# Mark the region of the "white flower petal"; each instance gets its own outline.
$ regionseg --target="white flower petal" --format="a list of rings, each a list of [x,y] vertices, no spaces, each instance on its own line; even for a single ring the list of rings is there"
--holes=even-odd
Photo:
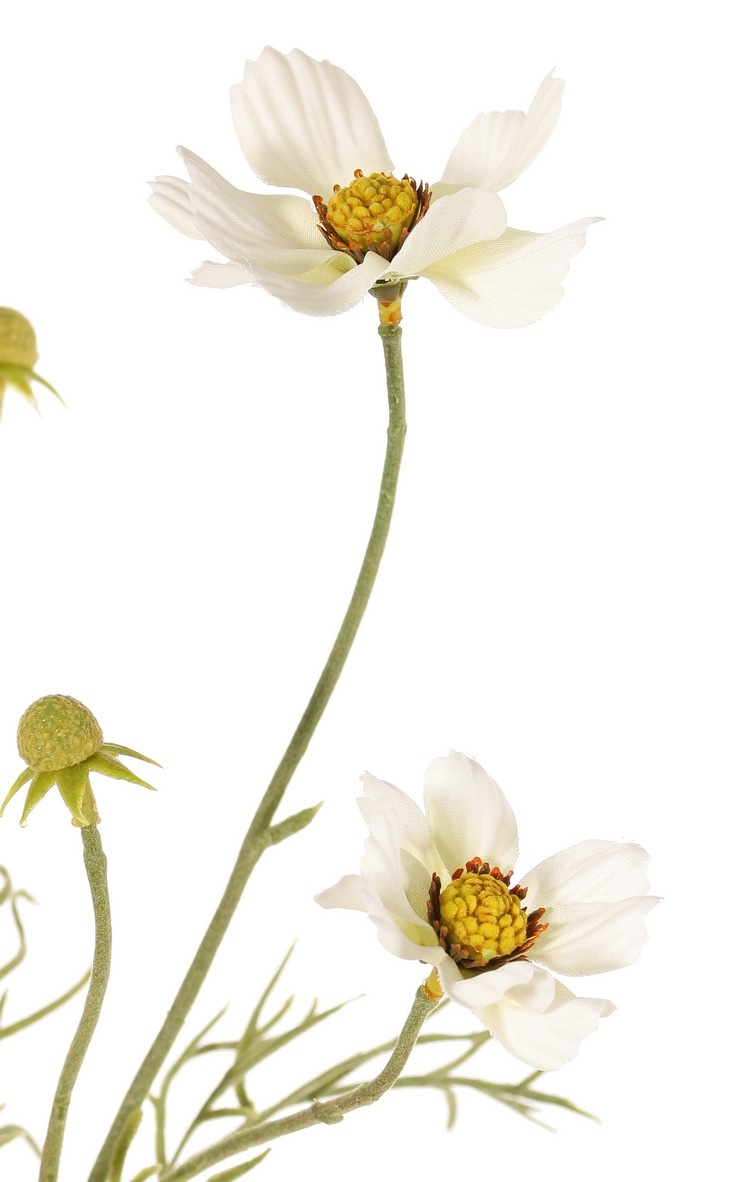
[[[376,117],[358,84],[345,72],[327,61],[316,61],[297,49],[286,55],[266,47],[257,62],[247,62],[242,83],[232,87],[231,98],[235,128],[246,159],[257,176],[275,186],[296,188],[327,199],[335,184],[348,185],[356,169],[392,173],[393,169]]]
[[[330,250],[327,255],[327,261],[316,270],[299,279],[255,266],[252,271],[258,283],[294,310],[312,315],[336,315],[344,312],[355,306],[386,271],[390,265],[378,255],[369,252],[361,264],[357,264],[347,255]]]
[[[210,288],[227,288],[247,283],[256,284],[252,271],[245,265],[231,262],[221,263],[206,260],[202,265],[191,272],[191,280],[194,284]]]
[[[189,194],[189,184],[185,180],[169,176],[161,176],[151,183],[152,194],[148,199],[150,205],[176,229],[187,236],[200,239],[204,236],[196,227],[193,209]]]
[[[528,983],[540,976],[539,970],[532,964],[526,961],[511,962],[500,969],[463,977],[452,959],[447,957],[449,964],[440,965],[440,975],[447,993],[456,1001],[478,1013],[485,1007],[497,1004],[509,990]]]
[[[424,792],[427,820],[433,840],[449,875],[476,856],[500,868],[504,875],[514,869],[517,856],[518,840],[515,817],[500,787],[473,759],[453,751],[449,756],[435,759],[427,769]]]
[[[185,149],[180,149],[192,181],[189,192],[196,227],[204,238],[229,259],[251,266],[259,266],[298,276],[328,263],[331,253],[317,227],[317,219],[311,203],[304,198],[288,195],[253,194],[238,190],[199,157]]]
[[[523,327],[535,322],[556,305],[563,293],[561,282],[568,270],[570,258],[584,246],[586,228],[599,218],[588,218],[546,234],[529,233],[508,228],[500,238],[458,251],[423,272],[458,310],[480,323],[499,328]]]
[[[557,972],[569,975],[594,974],[624,967],[634,962],[639,956],[647,935],[643,917],[660,901],[655,897],[642,896],[603,903],[574,903],[552,907],[543,915],[544,922],[549,922],[549,929],[539,937],[530,953],[534,960]]]
[[[377,898],[370,883],[360,875],[345,875],[337,883],[314,896],[315,901],[324,908],[332,908],[358,910],[367,913],[377,903]]]
[[[343,877],[338,883],[316,895],[314,900],[324,908],[336,908],[358,910],[367,913],[377,928],[379,939],[389,952],[403,959],[420,960],[434,964],[447,954],[439,947],[435,933],[426,922],[418,924],[408,908],[400,907],[407,912],[406,918],[391,914],[379,895],[373,882],[365,876],[349,875]]]
[[[430,870],[435,868],[436,854],[425,815],[411,798],[393,785],[366,772],[361,778],[365,795],[358,802],[362,815],[370,827],[375,817],[383,814],[393,819],[397,827],[399,847],[420,860],[425,868]]]
[[[605,999],[577,998],[564,986],[542,970],[537,970],[532,979],[507,991],[499,1003],[478,1010],[478,1016],[493,1036],[518,1058],[533,1067],[547,1071],[558,1069],[577,1055],[583,1039],[595,1030],[600,1018],[611,1014],[615,1008]]]
[[[589,840],[577,844],[546,859],[529,872],[523,875],[523,885],[528,888],[529,901],[533,900],[533,907],[542,906],[548,907],[560,903],[608,902],[643,894],[648,889],[647,868],[650,856],[643,848],[633,843],[620,843],[602,840]]]
[[[403,246],[394,257],[387,275],[404,278],[417,276],[459,251],[472,248],[477,244],[498,238],[506,228],[506,213],[502,201],[497,195],[484,190],[468,188],[446,198],[428,209],[427,214],[408,236]]]
[[[497,190],[504,188],[517,178],[539,153],[550,137],[559,117],[564,82],[549,74],[540,85],[527,115],[520,111],[481,113],[462,134],[448,161],[439,185],[435,188],[439,196],[445,191],[444,186],[468,186]]]
[[[369,882],[386,910],[402,925],[408,925],[411,931],[416,923],[430,933],[430,943],[435,935],[427,919],[427,904],[429,893],[430,875],[418,860],[399,848],[397,832],[385,817],[379,817],[373,825],[373,829],[365,844],[365,852],[362,863],[362,875]]]

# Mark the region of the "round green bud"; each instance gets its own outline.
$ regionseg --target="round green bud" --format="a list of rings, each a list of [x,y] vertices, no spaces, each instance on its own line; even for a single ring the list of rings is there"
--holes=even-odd
[[[10,308],[0,307],[0,364],[15,365],[32,371],[38,359],[38,353],[34,329],[28,320],[20,313]]]
[[[103,742],[103,733],[95,717],[82,703],[71,697],[57,694],[44,697],[34,702],[23,714],[18,727],[18,748],[20,755],[33,771],[52,771],[77,765],[101,749]]]

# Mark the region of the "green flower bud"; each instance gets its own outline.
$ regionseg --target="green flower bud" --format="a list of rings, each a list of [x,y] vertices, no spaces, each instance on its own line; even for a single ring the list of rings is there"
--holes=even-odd
[[[104,742],[102,729],[93,714],[80,702],[70,696],[57,694],[44,697],[34,702],[23,714],[18,727],[18,750],[27,765],[10,789],[0,809],[0,816],[9,802],[25,784],[29,784],[20,824],[25,825],[28,815],[55,784],[72,816],[73,824],[83,827],[100,822],[89,778],[91,771],[116,779],[121,779],[153,790],[151,785],[130,771],[116,756],[121,755],[139,759],[159,766],[156,762],[128,747]]]
[[[32,405],[36,407],[36,401],[31,385],[32,381],[38,382],[46,387],[59,399],[59,394],[47,381],[33,370],[38,358],[38,353],[35,332],[30,322],[20,313],[11,308],[1,307],[0,312],[0,415],[2,411],[3,399],[6,388],[12,387],[18,390]]]

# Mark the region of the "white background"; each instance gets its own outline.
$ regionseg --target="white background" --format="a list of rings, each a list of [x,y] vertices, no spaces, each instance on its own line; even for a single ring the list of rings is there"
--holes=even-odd
[[[182,171],[173,146],[188,145],[241,188],[259,189],[234,138],[227,90],[266,43],[331,59],[357,78],[378,114],[397,170],[435,181],[458,135],[480,110],[524,108],[552,66],[567,82],[562,119],[543,155],[504,196],[512,226],[543,231],[591,214],[605,216],[572,266],[562,304],[535,327],[503,333],[463,320],[424,279],[406,291],[404,330],[409,430],[400,499],[380,580],[345,674],[280,814],[326,799],[313,827],[263,860],[188,1027],[191,1035],[228,1001],[223,1036],[235,1036],[282,951],[299,940],[286,983],[300,1016],[313,995],[326,1004],[366,993],[252,1084],[260,1103],[347,1053],[396,1033],[421,976],[418,966],[389,957],[362,915],[320,911],[311,895],[358,865],[364,830],[354,802],[365,767],[419,797],[425,764],[453,747],[472,754],[503,784],[519,816],[522,870],[585,836],[639,841],[653,853],[653,889],[664,897],[640,963],[615,975],[570,983],[584,993],[612,997],[619,1009],[547,1085],[601,1115],[602,1126],[552,1112],[557,1135],[534,1128],[503,1109],[463,1094],[457,1131],[446,1135],[441,1097],[400,1091],[373,1110],[276,1144],[262,1170],[279,1179],[301,1170],[364,1179],[473,1170],[593,1180],[732,1175],[748,988],[736,953],[747,888],[743,879],[748,659],[746,316],[746,188],[738,176],[743,134],[739,32],[729,4],[565,3],[388,6],[167,2],[118,6],[27,1],[3,11],[0,77],[0,303],[22,309],[38,330],[41,373],[61,390],[67,410],[40,389],[40,418],[11,390],[0,427],[0,779],[9,786],[20,769],[14,730],[25,706],[46,692],[70,692],[95,710],[107,737],[159,758],[158,795],[107,780],[95,785],[109,859],[116,942],[111,993],[72,1108],[62,1182],[82,1182],[109,1117],[160,1020],[216,901],[246,824],[306,701],[349,595],[374,505],[384,442],[385,390],[372,300],[338,319],[303,318],[252,287],[208,292],[182,280],[212,249],[180,236],[145,205],[149,177]],[[0,823],[0,859],[41,904],[28,912],[30,957],[10,982],[7,1022],[65,989],[89,963],[91,927],[77,835],[54,793],[20,830],[18,800]],[[56,1071],[77,1017],[78,1001],[28,1034],[0,1043],[0,1116],[43,1133]],[[36,1173],[27,1147],[0,1151],[0,1178],[24,1182]],[[495,1045],[480,1065],[494,1079],[520,1080],[526,1069]],[[471,1029],[472,1016],[454,1009],[442,1028]],[[126,1177],[148,1163],[145,1138]]]

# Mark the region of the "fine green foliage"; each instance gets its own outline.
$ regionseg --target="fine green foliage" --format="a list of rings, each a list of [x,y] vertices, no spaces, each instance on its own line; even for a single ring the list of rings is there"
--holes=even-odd
[[[270,1148],[250,1161],[212,1175],[206,1182],[231,1182],[243,1176],[265,1159],[270,1152]]]
[[[315,1002],[301,1020],[284,1030],[277,1029],[294,1002],[291,996],[281,1003],[269,1019],[264,1019],[264,1012],[292,953],[291,948],[261,994],[239,1038],[232,1040],[212,1040],[208,1036],[227,1011],[222,1010],[193,1039],[165,1072],[159,1091],[150,1097],[155,1117],[155,1164],[135,1177],[132,1182],[175,1171],[194,1132],[211,1121],[235,1117],[238,1130],[256,1129],[262,1133],[263,1127],[284,1114],[350,1093],[359,1083],[351,1076],[373,1060],[386,1056],[394,1049],[394,1039],[353,1055],[319,1073],[261,1110],[250,1095],[248,1078],[255,1066],[325,1019],[339,1011],[344,1003],[319,1012]],[[517,1083],[501,1083],[459,1073],[459,1069],[484,1046],[492,1041],[487,1030],[468,1034],[430,1033],[420,1035],[416,1048],[460,1045],[461,1049],[439,1067],[396,1079],[394,1087],[430,1087],[444,1094],[448,1111],[447,1127],[452,1128],[458,1116],[458,1089],[472,1089],[540,1126],[555,1131],[538,1117],[540,1106],[555,1106],[592,1119],[596,1119],[567,1099],[535,1088],[543,1073],[536,1070]],[[218,1054],[231,1055],[230,1065],[223,1070],[171,1154],[167,1148],[167,1113],[172,1087],[184,1067]],[[125,1154],[140,1123],[140,1112],[123,1130],[110,1166],[108,1182],[120,1182]],[[210,1177],[207,1182],[230,1182],[248,1172],[263,1160],[266,1153]]]
[[[35,902],[32,896],[24,890],[14,888],[9,873],[5,867],[0,866],[0,910],[5,909],[1,918],[9,916],[17,941],[16,950],[6,962],[0,966],[0,980],[6,977],[24,961],[27,951],[27,942],[19,905],[20,901]],[[0,996],[0,1041],[32,1025],[63,1005],[84,987],[89,978],[88,971],[76,984],[56,999],[21,1019],[4,1026],[2,1021],[4,1008],[8,993],[6,989]],[[0,1129],[0,1148],[16,1140],[22,1140],[39,1155],[40,1150],[35,1140],[26,1130],[16,1125],[2,1125]]]
[[[24,900],[32,903],[36,902],[30,894],[22,889],[16,890],[13,886],[9,873],[6,868],[0,866],[0,909],[6,904],[15,931],[18,943],[16,951],[6,963],[0,966],[0,980],[7,976],[24,961],[27,951],[27,944],[24,925],[19,911],[19,901]],[[7,1026],[3,1026],[2,1017],[4,1006],[8,995],[7,990],[0,995],[0,1040],[14,1034],[38,1021],[61,1006],[85,986],[89,976],[88,972],[77,982],[60,996],[39,1009]]]
[[[156,1128],[156,1157],[160,1167],[175,1165],[195,1131],[205,1122],[234,1116],[244,1123],[253,1123],[257,1117],[255,1106],[247,1091],[247,1077],[254,1067],[324,1020],[340,1010],[345,1002],[320,1012],[315,1000],[305,1016],[293,1026],[281,1032],[274,1030],[292,1007],[294,998],[289,996],[269,1019],[263,1020],[264,1009],[291,955],[291,948],[273,975],[254,1008],[240,1037],[236,1040],[209,1042],[206,1037],[226,1011],[221,1011],[199,1033],[166,1072],[160,1090],[151,1100],[154,1107]],[[168,1156],[166,1144],[166,1120],[168,1097],[176,1076],[192,1060],[218,1052],[230,1053],[232,1057],[230,1064],[221,1074],[195,1116],[185,1130],[173,1154]],[[241,1175],[221,1174],[216,1179],[236,1177]],[[244,1162],[243,1168],[248,1170],[249,1164]],[[222,1099],[232,1092],[232,1098]]]
[[[40,1153],[40,1149],[38,1145],[31,1135],[25,1130],[19,1126],[15,1125],[4,1125],[0,1127],[0,1148],[17,1140],[23,1140],[39,1157]],[[6,1106],[0,1105],[0,1111]]]

